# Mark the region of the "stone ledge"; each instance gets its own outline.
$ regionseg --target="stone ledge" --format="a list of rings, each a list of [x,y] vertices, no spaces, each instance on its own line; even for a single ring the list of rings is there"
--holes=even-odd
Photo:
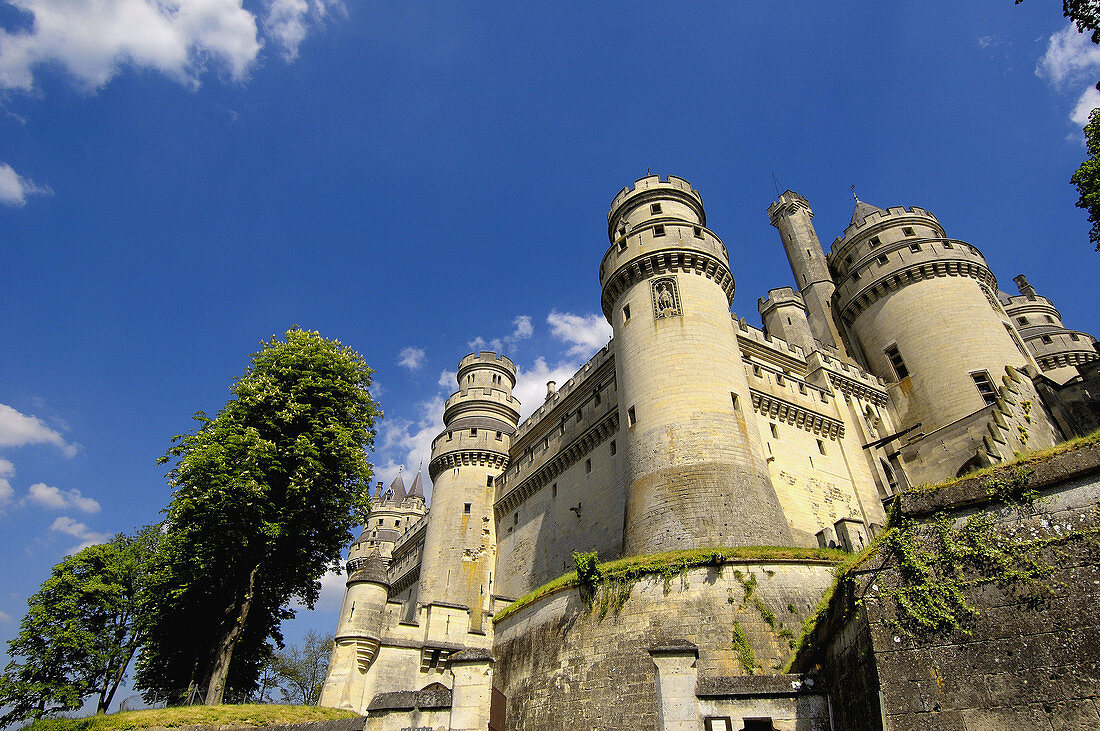
[[[1032,462],[1025,461],[1003,466],[987,474],[946,484],[942,486],[900,493],[896,498],[898,508],[905,516],[920,517],[949,508],[959,508],[985,505],[1001,501],[1000,497],[990,491],[991,482],[1001,475],[1011,475],[1013,470],[1032,470],[1026,481],[1026,489],[1041,491],[1100,471],[1100,442]]]
[[[822,680],[814,675],[792,674],[778,675],[706,677],[699,679],[696,689],[696,697],[736,697],[791,696],[826,693],[826,687]]]
[[[418,691],[401,691],[376,694],[367,707],[367,713],[381,711],[406,711],[416,709],[429,709],[450,708],[452,704],[452,691],[439,683],[434,683]]]

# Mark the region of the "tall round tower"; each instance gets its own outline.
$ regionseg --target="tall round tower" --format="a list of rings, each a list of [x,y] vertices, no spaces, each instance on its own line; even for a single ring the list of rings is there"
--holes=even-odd
[[[494,479],[507,467],[510,443],[518,422],[520,403],[511,395],[515,384],[515,365],[506,357],[488,351],[464,356],[457,371],[459,390],[447,399],[443,416],[445,428],[433,442],[429,473],[434,484],[418,592],[418,603],[429,608],[429,621],[436,625],[427,629],[428,641],[445,640],[467,644],[458,625],[448,620],[445,632],[433,618],[433,605],[454,610],[456,603],[469,618],[468,632],[485,635],[489,628],[482,618],[489,605],[496,546],[493,517]]]
[[[1014,278],[1020,292],[1019,296],[1008,296],[1001,292],[1001,301],[1007,313],[1045,375],[1058,383],[1064,383],[1080,374],[1076,367],[1100,358],[1096,350],[1096,341],[1091,335],[1064,327],[1061,314],[1049,299],[1038,294],[1022,274]]]
[[[919,425],[925,435],[974,414],[993,402],[1007,366],[1018,368],[1031,364],[1031,358],[1019,342],[996,295],[997,283],[980,251],[972,245],[947,237],[937,218],[920,207],[883,209],[858,201],[851,223],[833,245],[828,260],[837,277],[836,308],[858,358],[870,372],[897,385],[891,388],[904,427]]]
[[[635,555],[677,548],[790,544],[791,535],[764,461],[746,376],[730,310],[735,287],[725,245],[707,227],[700,194],[683,178],[647,176],[615,196],[608,218],[610,246],[601,263],[602,309],[614,332],[620,420],[627,445],[624,554]]]

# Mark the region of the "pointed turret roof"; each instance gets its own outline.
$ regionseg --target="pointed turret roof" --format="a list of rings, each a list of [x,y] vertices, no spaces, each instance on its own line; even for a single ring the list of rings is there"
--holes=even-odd
[[[387,491],[391,495],[391,499],[398,504],[402,502],[406,496],[406,491],[401,473],[399,469],[399,473],[391,483]]]
[[[411,488],[408,493],[408,497],[415,498],[424,499],[421,470],[418,470]]]
[[[850,225],[856,225],[862,223],[865,218],[872,213],[877,212],[886,214],[888,212],[881,208],[862,201],[857,198],[856,203],[849,226]]]

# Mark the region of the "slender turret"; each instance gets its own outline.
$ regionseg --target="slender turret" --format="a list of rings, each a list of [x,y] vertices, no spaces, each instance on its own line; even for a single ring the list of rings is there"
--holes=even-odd
[[[495,528],[493,518],[494,479],[507,467],[509,448],[519,417],[520,403],[511,395],[515,382],[515,367],[508,358],[489,351],[463,357],[457,372],[459,390],[447,399],[443,416],[445,429],[433,442],[429,473],[433,483],[431,516],[426,535],[418,598],[428,644],[450,650],[459,647],[491,647],[491,623],[483,617],[489,609],[496,552]]]
[[[832,300],[836,287],[828,268],[826,258],[812,222],[813,212],[805,198],[788,189],[767,209],[771,223],[779,231],[795,281],[796,286],[805,306],[808,322],[814,338],[823,345],[838,349],[843,353],[844,345],[832,313]]]
[[[647,176],[616,196],[608,216],[610,245],[600,267],[603,312],[614,329],[620,420],[627,444],[624,554],[631,555],[679,548],[790,543],[791,536],[765,464],[744,367],[730,311],[734,288],[726,245],[708,229],[700,195],[683,178]]]
[[[1020,293],[1017,297],[1001,294],[1001,301],[1028,349],[1034,356],[1044,375],[1061,384],[1079,375],[1077,367],[1098,359],[1100,355],[1096,350],[1096,340],[1087,333],[1067,329],[1062,321],[1062,315],[1049,299],[1038,294],[1022,273],[1014,278]]]

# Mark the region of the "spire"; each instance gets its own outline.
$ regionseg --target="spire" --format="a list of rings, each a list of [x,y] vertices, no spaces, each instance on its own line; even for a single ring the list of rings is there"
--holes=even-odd
[[[417,498],[424,500],[422,481],[421,467],[417,473],[411,488],[408,494],[408,497],[413,498]]]
[[[387,491],[387,493],[393,501],[399,504],[406,498],[406,492],[400,468],[399,469],[399,473],[391,483]]]
[[[866,217],[872,213],[877,212],[884,214],[888,212],[879,207],[867,203],[860,200],[856,197],[853,188],[853,197],[856,202],[852,217],[849,225],[856,225],[861,224]]]

